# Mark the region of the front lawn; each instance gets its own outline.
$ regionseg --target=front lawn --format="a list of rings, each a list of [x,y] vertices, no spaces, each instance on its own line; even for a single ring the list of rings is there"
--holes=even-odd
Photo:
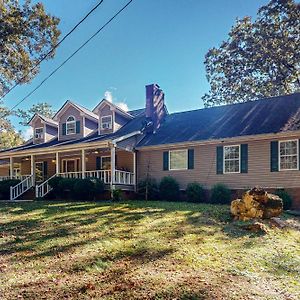
[[[120,204],[85,202],[70,203],[60,202],[0,203],[0,299],[132,299],[300,299],[300,231],[295,229],[271,229],[268,235],[257,235],[238,228],[231,220],[228,206],[197,205],[185,203],[132,201]]]

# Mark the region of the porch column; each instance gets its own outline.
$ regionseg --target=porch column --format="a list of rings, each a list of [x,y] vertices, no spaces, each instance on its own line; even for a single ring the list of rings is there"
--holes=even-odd
[[[111,189],[114,189],[115,179],[115,154],[116,150],[115,149],[115,145],[112,145],[111,150]]]
[[[10,177],[12,180],[13,176],[13,157],[10,157]]]
[[[56,152],[56,174],[60,173],[60,163],[59,156],[59,152]]]
[[[85,155],[85,151],[86,150],[82,149],[81,153],[81,157],[82,169],[81,167],[82,171],[82,177],[83,179],[85,178],[86,166]]]
[[[35,159],[34,155],[31,155],[31,175],[33,175],[33,182],[35,182]]]

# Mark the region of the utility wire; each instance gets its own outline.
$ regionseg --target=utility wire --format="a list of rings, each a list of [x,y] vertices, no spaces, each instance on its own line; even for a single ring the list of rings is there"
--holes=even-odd
[[[22,99],[9,110],[13,110],[23,102],[29,97],[37,90],[51,77],[62,67],[74,56],[83,48],[95,37],[107,26],[121,13],[134,1],[132,0],[131,0],[126,4],[116,13],[102,26],[88,39],[75,51],[65,60],[55,69],[45,78],[41,81],[41,83],[37,86],[29,93]]]
[[[31,73],[51,54],[52,54],[54,50],[80,26],[96,9],[102,4],[104,0],[101,0],[98,4],[91,9],[72,29],[56,44],[39,60],[37,62],[21,79],[17,80],[15,84],[6,92],[1,96],[0,100],[1,100],[15,88]]]

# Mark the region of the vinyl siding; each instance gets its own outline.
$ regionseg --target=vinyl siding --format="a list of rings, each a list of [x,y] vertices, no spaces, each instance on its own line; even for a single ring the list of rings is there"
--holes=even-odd
[[[138,179],[145,177],[148,169],[151,176],[159,180],[164,176],[172,176],[176,178],[180,184],[181,188],[185,188],[188,183],[196,181],[209,188],[216,183],[223,183],[234,189],[243,189],[255,186],[272,187],[283,187],[287,188],[300,187],[300,171],[290,171],[270,172],[270,144],[271,140],[255,141],[248,142],[248,173],[228,174],[216,174],[216,146],[220,146],[239,144],[234,142],[229,144],[225,143],[221,144],[200,145],[193,147],[187,147],[194,150],[194,170],[163,171],[163,152],[170,149],[167,148],[159,150],[148,150],[139,151],[137,156],[138,168]],[[186,147],[179,147],[178,149],[186,149]]]
[[[59,119],[59,140],[61,141],[73,139],[78,139],[83,137],[83,118],[80,114],[80,111],[75,108],[72,106],[70,106]],[[62,132],[63,124],[66,123],[67,118],[71,115],[75,117],[76,121],[80,121],[80,133],[76,134],[68,135],[63,135]]]

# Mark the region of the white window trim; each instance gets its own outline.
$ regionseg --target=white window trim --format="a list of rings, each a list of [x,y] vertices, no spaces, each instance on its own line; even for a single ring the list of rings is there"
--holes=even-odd
[[[72,135],[76,134],[76,120],[74,116],[72,115],[70,115],[66,120],[66,135]],[[71,125],[69,124],[74,124],[74,129],[75,127],[74,133],[68,133],[68,125]],[[67,121],[71,116],[74,120],[72,121]]]
[[[278,164],[279,162],[278,170],[281,171],[294,171],[299,170],[299,140],[297,139],[293,139],[289,140],[283,140],[279,141],[278,146]],[[281,169],[281,162],[280,147],[281,143],[292,142],[293,142],[296,141],[297,143],[297,168],[287,169]]]
[[[170,150],[168,151],[169,163],[168,167],[170,168],[167,168],[171,171],[175,171],[188,170],[188,149],[179,149],[177,150]],[[186,153],[186,168],[172,169],[171,168],[171,152],[182,152],[185,151]]]
[[[239,144],[235,144],[237,145],[231,145],[223,146],[223,173],[226,174],[237,174],[241,173],[241,145]],[[239,147],[239,171],[237,172],[226,172],[225,165],[225,148],[230,148],[232,147]]]
[[[111,160],[111,157],[109,156],[101,156],[101,163],[100,168],[101,166],[101,170],[103,170],[103,160],[102,159],[105,158],[110,158]]]
[[[112,122],[112,115],[108,115],[106,116],[102,116],[101,119],[100,126],[100,130],[103,130],[101,131],[106,130],[112,130],[113,125]],[[103,128],[102,125],[103,124],[102,119],[105,118],[110,118],[110,126],[111,124],[110,128]],[[109,122],[104,122],[107,123]]]
[[[44,137],[44,127],[38,127],[34,129],[34,139],[43,139]],[[37,129],[42,129],[42,136],[39,138],[36,137],[36,133]]]
[[[73,172],[80,172],[80,158],[74,158],[70,159],[68,158],[64,158],[66,159],[62,159],[62,169],[63,173],[74,173],[72,172],[67,172],[67,170],[64,170],[64,162],[66,162],[66,168],[67,166],[67,162],[69,161],[73,161],[74,163],[74,167],[75,171]]]

